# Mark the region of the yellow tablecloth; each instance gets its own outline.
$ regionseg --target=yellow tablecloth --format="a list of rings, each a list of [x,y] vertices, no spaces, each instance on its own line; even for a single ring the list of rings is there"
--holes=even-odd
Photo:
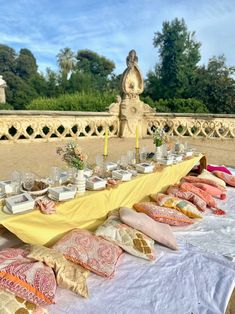
[[[109,190],[86,192],[84,195],[73,200],[62,203],[58,206],[56,214],[48,215],[42,214],[38,209],[26,214],[16,215],[10,215],[4,214],[1,210],[0,217],[0,224],[9,230],[26,243],[35,244],[49,245],[53,243],[68,231],[76,227],[94,230],[105,218],[109,211],[122,206],[126,206],[130,207],[136,202],[148,200],[148,194],[164,191],[168,185],[176,183],[191,170],[194,166],[201,159],[201,155],[184,161],[179,164],[163,167],[153,173],[149,174],[140,175],[128,182],[122,183],[116,188]]]

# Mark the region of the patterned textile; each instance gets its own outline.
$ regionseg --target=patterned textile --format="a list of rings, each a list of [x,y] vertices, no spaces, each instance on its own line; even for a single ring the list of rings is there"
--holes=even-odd
[[[222,200],[225,200],[226,198],[226,193],[221,191],[221,190],[213,186],[203,183],[191,183],[195,186],[211,195],[211,196],[216,197]]]
[[[194,193],[204,200],[210,208],[211,207],[216,207],[216,203],[214,199],[210,194],[203,190],[202,190],[199,188],[190,183],[182,183],[180,186],[181,189],[186,191],[190,191]]]
[[[12,292],[16,295],[24,299],[37,305],[42,305],[54,303],[54,299],[56,288],[56,281],[55,276],[52,269],[41,262],[33,262],[27,258],[27,251],[21,249],[9,248],[0,251],[0,287],[4,288]]]
[[[99,275],[110,278],[114,276],[116,264],[119,258],[123,251],[116,245],[106,240],[101,238],[94,235],[90,232],[86,230],[78,229],[74,229],[57,242],[52,248],[62,253],[65,257],[67,259],[86,268]]]
[[[169,195],[183,199],[184,199],[194,204],[199,210],[204,211],[206,210],[206,206],[207,206],[206,202],[197,195],[189,191],[184,191],[179,188],[179,185],[170,185],[166,192]]]
[[[133,206],[138,212],[142,212],[146,214],[155,220],[164,223],[174,226],[187,226],[185,225],[193,224],[193,220],[192,220],[185,215],[178,211],[174,209],[159,206],[154,202],[143,202],[141,203],[137,203]]]
[[[200,175],[199,174],[198,178],[208,179],[211,180],[215,182],[219,185],[225,188],[226,188],[226,185],[224,181],[217,177],[215,175],[208,171],[204,169]]]
[[[226,190],[224,186],[223,187],[219,184],[213,180],[212,180],[208,178],[202,178],[198,176],[199,177],[190,176],[186,176],[182,178],[181,182],[196,183],[204,183],[215,187],[219,189],[223,192]],[[212,175],[212,174],[210,175],[214,177],[216,177]]]
[[[159,243],[160,243],[174,250],[178,250],[178,246],[175,238],[171,229],[169,225],[157,222],[147,215],[143,213],[139,213],[134,210],[129,208],[121,207],[119,212],[121,221],[129,226],[142,232]]]
[[[210,194],[203,190],[197,187],[190,183],[183,183],[180,185],[181,189],[182,189],[186,191],[190,191],[196,194],[202,198],[207,204],[208,207],[212,210],[214,214],[219,215],[224,215],[225,213],[224,211],[218,208],[216,203],[214,199]]]
[[[159,206],[172,208],[177,210],[181,212],[190,218],[202,218],[202,216],[201,214],[196,207],[191,203],[185,200],[179,199],[179,198],[168,195],[162,194],[163,193],[158,193],[154,195],[151,195],[151,197]]]
[[[217,177],[221,179],[227,184],[231,186],[235,187],[235,175],[232,175],[224,173],[220,171],[213,171],[213,174]]]
[[[96,231],[96,235],[103,237],[108,240],[111,241],[119,246],[124,250],[129,253],[135,256],[149,260],[155,260],[154,249],[154,241],[144,234],[139,231],[128,226],[122,223],[120,219],[114,215],[111,215],[102,225],[98,227]]]
[[[59,287],[70,290],[84,297],[88,297],[88,289],[86,283],[86,278],[90,272],[80,266],[73,263],[65,259],[62,253],[39,245],[32,245],[30,251],[27,257],[39,261],[44,262],[48,267],[54,268],[56,276],[56,280]]]
[[[2,289],[0,289],[0,313],[3,314],[49,314],[49,312],[45,309],[16,296],[12,293]]]
[[[41,199],[36,200],[36,202],[40,210],[43,214],[52,214],[56,213],[56,205],[54,201],[50,199],[46,196],[45,196]]]

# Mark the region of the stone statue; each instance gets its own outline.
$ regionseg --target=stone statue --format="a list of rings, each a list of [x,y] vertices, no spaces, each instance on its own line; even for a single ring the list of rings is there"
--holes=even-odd
[[[122,76],[121,83],[121,90],[123,94],[124,98],[133,99],[131,98],[139,99],[139,95],[143,92],[144,88],[144,84],[142,76],[140,71],[138,67],[138,58],[135,50],[131,50],[128,55],[126,59],[126,61],[127,67]]]
[[[0,103],[4,103],[6,102],[5,89],[7,86],[6,82],[4,81],[1,75],[0,76]]]
[[[136,133],[136,128],[138,125],[139,135],[140,137],[145,136],[144,131],[142,130],[146,130],[146,126],[144,124],[148,116],[154,114],[155,110],[140,100],[139,95],[144,91],[144,85],[143,78],[140,71],[138,67],[138,58],[135,50],[131,50],[127,56],[126,61],[127,67],[123,73],[120,86],[121,90],[121,97],[117,95],[116,101],[109,106],[109,113],[118,116],[120,120],[120,132],[119,136],[124,137],[135,137]]]

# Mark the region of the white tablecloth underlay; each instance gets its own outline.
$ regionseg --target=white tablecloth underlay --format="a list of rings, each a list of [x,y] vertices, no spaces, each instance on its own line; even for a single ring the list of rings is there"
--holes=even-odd
[[[232,260],[235,260],[235,188],[227,187],[227,199],[223,201],[221,200],[217,200],[218,207],[226,211],[226,216],[217,216],[211,213],[207,213],[202,220],[189,227],[185,228],[173,228],[176,238],[183,240],[193,245],[200,247],[200,248],[212,253],[223,255]]]
[[[164,252],[162,256],[155,262],[151,262],[126,254],[122,258],[117,266],[115,277],[112,279],[105,279],[96,275],[91,273],[87,280],[90,295],[88,299],[84,299],[67,290],[58,288],[56,298],[57,304],[47,307],[51,314],[61,314],[63,313],[74,314],[80,313],[85,314],[104,314],[108,313],[117,314],[127,313],[128,314],[148,314],[152,313],[163,314],[220,314],[225,312],[228,303],[235,284],[235,263],[229,261],[223,257],[216,256],[205,252],[187,243],[180,242],[180,248],[179,252],[174,252],[164,248],[157,246],[157,254]]]

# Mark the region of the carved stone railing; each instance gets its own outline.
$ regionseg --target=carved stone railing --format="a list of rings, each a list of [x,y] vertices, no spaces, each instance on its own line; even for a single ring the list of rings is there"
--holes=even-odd
[[[29,141],[47,141],[70,138],[74,139],[78,137],[103,137],[105,130],[108,126],[110,136],[114,137],[119,135],[119,120],[117,116],[112,115],[107,112],[67,112],[59,111],[61,112],[41,111],[0,111],[0,142]]]
[[[121,132],[122,117],[118,113],[100,112],[68,112],[58,111],[54,112],[48,111],[0,111],[0,143],[40,141],[51,141],[61,139],[68,139],[100,137],[104,136],[105,128],[109,128],[109,136],[114,137],[122,136],[125,137],[135,137],[135,127],[129,128],[130,132],[129,134]],[[151,113],[152,112],[142,115],[138,122],[140,136],[144,138],[151,137],[156,127],[164,127],[168,134],[174,136],[199,138],[222,139],[230,139],[235,138],[235,115],[192,114],[177,114]],[[133,120],[131,116],[126,122],[131,126]]]
[[[228,139],[235,138],[235,115],[223,114],[225,115],[205,114],[181,114],[157,113],[146,117],[145,122],[146,126],[145,127],[146,133],[142,136],[151,137],[153,133],[155,128],[160,127],[164,127],[168,134],[170,135],[182,137],[205,138],[216,139]]]

